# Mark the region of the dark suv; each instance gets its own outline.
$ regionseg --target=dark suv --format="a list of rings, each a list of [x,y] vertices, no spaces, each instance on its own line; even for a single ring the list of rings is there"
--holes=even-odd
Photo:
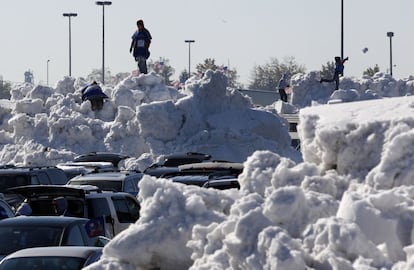
[[[0,167],[0,193],[3,193],[5,195],[5,199],[10,205],[15,206],[21,202],[22,198],[18,197],[14,194],[10,194],[8,189],[20,186],[31,185],[65,185],[68,180],[66,175],[63,170],[53,166],[41,167],[24,167],[10,166],[6,166]]]

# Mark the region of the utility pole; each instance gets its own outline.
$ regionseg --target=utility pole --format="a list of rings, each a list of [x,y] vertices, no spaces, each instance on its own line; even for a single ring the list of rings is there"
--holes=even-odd
[[[71,76],[71,17],[76,17],[77,15],[77,13],[63,13],[64,18],[65,17],[68,17],[69,21],[69,76]]]
[[[104,9],[106,5],[110,5],[113,3],[110,1],[96,1],[95,3],[100,6],[102,6],[102,84],[105,84],[105,57],[104,50],[105,46],[104,44],[105,36],[104,17]]]
[[[189,54],[189,58],[188,73],[189,78],[191,75],[191,51],[190,46],[191,48],[191,43],[193,43],[196,41],[194,40],[185,40],[186,43],[188,43]]]

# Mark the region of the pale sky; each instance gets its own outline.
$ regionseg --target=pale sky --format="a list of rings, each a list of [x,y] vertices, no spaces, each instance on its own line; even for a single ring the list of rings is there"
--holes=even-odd
[[[292,56],[309,71],[318,70],[336,55],[340,55],[340,22],[341,0],[260,0],[256,1],[246,0],[188,0],[160,1],[113,0],[111,6],[105,8],[105,65],[113,75],[119,72],[129,72],[136,69],[136,64],[129,51],[131,37],[136,28],[136,20],[141,18],[152,35],[151,59],[167,58],[175,71],[173,78],[177,78],[182,71],[188,68],[188,44],[183,41],[190,38],[196,40],[191,46],[191,71],[206,58],[214,58],[217,64],[229,65],[237,69],[241,83],[248,84],[254,65],[265,65],[272,58],[282,59]],[[62,17],[62,13],[75,12],[79,15],[72,19],[72,77],[86,77],[93,69],[102,68],[102,8],[90,0],[21,0],[4,1],[0,10],[0,74],[4,80],[22,83],[26,69],[33,71],[36,83],[47,82],[47,60],[49,59],[49,84],[52,85],[69,73],[69,44],[68,17]],[[410,53],[414,45],[414,36],[412,32],[412,12],[414,8],[414,0],[344,0],[344,52],[350,58],[345,67],[345,75],[360,77],[363,71],[378,64],[382,72],[388,71],[390,63],[390,43],[386,33],[391,30],[396,35],[392,38],[394,77],[403,78],[414,73],[412,67],[414,56]],[[366,53],[361,52],[365,46],[370,50]]]

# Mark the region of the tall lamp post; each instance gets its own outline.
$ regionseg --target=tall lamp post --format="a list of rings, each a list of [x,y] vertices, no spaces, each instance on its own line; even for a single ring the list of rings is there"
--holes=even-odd
[[[389,37],[390,43],[390,75],[393,76],[393,72],[392,67],[393,69],[392,60],[392,38],[394,35],[394,33],[392,32],[387,32],[387,36]]]
[[[96,1],[95,3],[100,6],[102,6],[102,84],[106,83],[105,82],[104,76],[105,78],[105,69],[104,64],[105,66],[104,55],[104,40],[105,36],[104,20],[105,7],[106,5],[110,5],[113,3],[110,1]]]
[[[186,43],[188,43],[189,55],[189,62],[188,71],[188,75],[190,78],[191,70],[191,51],[190,46],[191,48],[191,43],[193,43],[196,41],[194,40],[185,40]]]
[[[68,17],[69,21],[69,76],[71,76],[71,17],[76,17],[77,15],[77,13],[63,13],[64,18],[65,17]]]
[[[49,65],[50,59],[48,59],[47,62],[47,86],[49,86]]]
[[[344,59],[344,7],[343,0],[341,0],[341,59]]]

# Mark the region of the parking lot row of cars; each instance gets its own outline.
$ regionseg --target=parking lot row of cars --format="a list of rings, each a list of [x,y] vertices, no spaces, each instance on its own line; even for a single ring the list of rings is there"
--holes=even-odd
[[[136,171],[118,170],[118,163],[129,156],[114,153],[100,152],[93,152],[76,157],[73,161],[55,166],[35,167],[17,167],[9,165],[0,166],[0,227],[0,258],[7,256],[0,264],[0,269],[28,269],[24,263],[44,265],[42,269],[48,269],[46,265],[59,265],[63,267],[50,269],[76,269],[98,258],[102,247],[114,236],[139,219],[140,205],[137,198],[139,182],[145,174],[158,178],[162,177],[178,183],[223,189],[232,188],[239,188],[237,178],[244,168],[241,163],[211,160],[211,155],[189,152],[165,156],[164,160],[151,165],[144,172]],[[71,249],[55,249],[62,250],[60,256],[58,251],[53,258],[44,258],[46,254],[52,254],[48,248],[37,248],[51,246],[90,246],[79,253],[78,263],[58,263],[64,253],[72,253]],[[76,268],[69,268],[70,264]],[[14,217],[19,214],[23,217]],[[26,260],[20,257],[31,258]]]

